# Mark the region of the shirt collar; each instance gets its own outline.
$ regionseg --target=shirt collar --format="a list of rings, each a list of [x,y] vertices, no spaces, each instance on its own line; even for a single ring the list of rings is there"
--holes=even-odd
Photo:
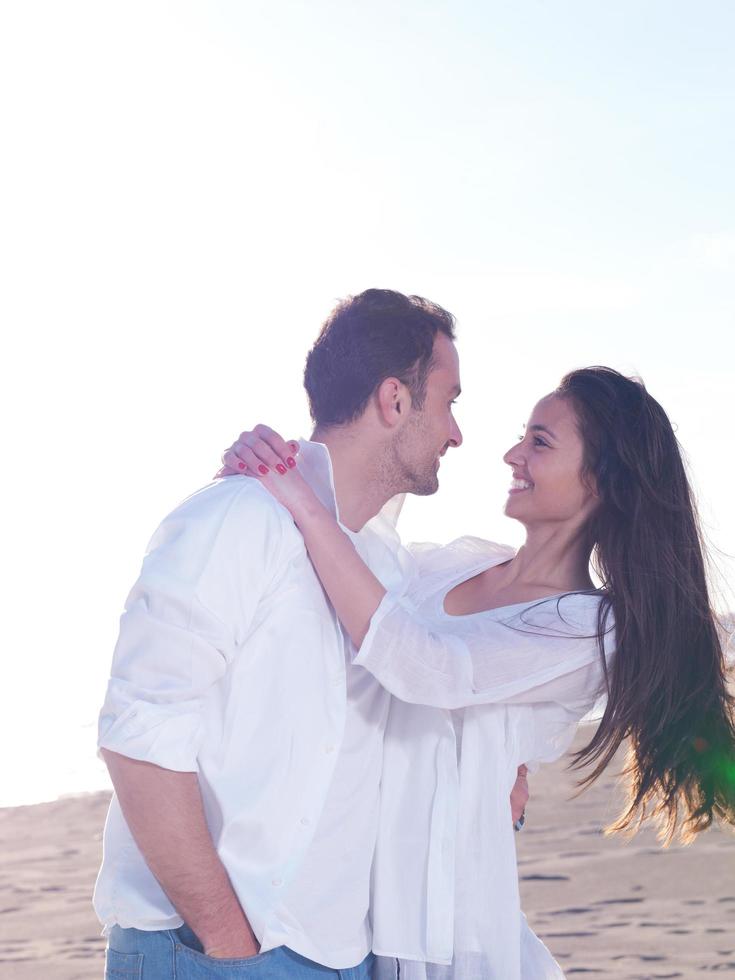
[[[333,515],[342,528],[350,537],[357,533],[344,526],[341,521],[335,492],[333,466],[328,448],[322,443],[307,440],[302,438],[299,442],[299,471],[312,488],[321,502]],[[396,528],[398,518],[406,495],[400,494],[387,502],[378,514],[364,525],[378,532],[381,537],[391,539],[393,544],[398,545],[400,541]]]
[[[322,504],[327,508],[341,525],[335,492],[333,470],[330,454],[325,444],[307,440],[302,438],[299,442],[299,453],[298,466],[301,474],[314,491]]]

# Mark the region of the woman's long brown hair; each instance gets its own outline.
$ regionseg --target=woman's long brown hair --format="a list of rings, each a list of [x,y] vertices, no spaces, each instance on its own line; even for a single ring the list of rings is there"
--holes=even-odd
[[[585,446],[584,468],[601,500],[590,526],[594,567],[604,590],[598,629],[604,666],[602,639],[612,612],[617,650],[607,673],[607,704],[599,726],[590,743],[575,755],[574,766],[595,765],[581,783],[586,786],[598,777],[626,738],[630,744],[625,771],[630,780],[626,809],[607,832],[633,831],[648,817],[658,823],[662,839],[687,841],[719,819],[735,826],[735,699],[728,689],[725,657],[709,595],[702,539],[694,501],[675,433],[665,412],[638,380],[629,379],[609,368],[595,367],[570,372],[555,393],[571,401]]]

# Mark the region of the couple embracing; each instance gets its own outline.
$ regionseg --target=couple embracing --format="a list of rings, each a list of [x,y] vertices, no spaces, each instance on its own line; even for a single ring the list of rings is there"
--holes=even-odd
[[[600,367],[573,371],[534,406],[522,439],[504,456],[512,477],[504,512],[525,526],[526,541],[518,551],[471,536],[444,546],[402,547],[393,523],[399,494],[434,494],[442,456],[463,441],[453,410],[461,383],[452,315],[427,300],[385,290],[371,290],[338,304],[306,359],[305,383],[315,427],[311,440],[291,444],[263,425],[242,436],[225,455],[220,478],[186,500],[158,527],[126,604],[99,727],[99,744],[114,784],[94,905],[108,936],[107,977],[144,980],[209,978],[385,980],[554,980],[564,973],[524,921],[519,902],[513,827],[522,824],[526,770],[563,755],[579,721],[601,697],[605,706],[600,726],[577,761],[590,764],[589,780],[600,774],[625,738],[629,743],[629,798],[616,830],[652,817],[666,835],[690,839],[717,819],[735,824],[733,704],[708,591],[695,510],[677,442],[666,414],[641,383]]]

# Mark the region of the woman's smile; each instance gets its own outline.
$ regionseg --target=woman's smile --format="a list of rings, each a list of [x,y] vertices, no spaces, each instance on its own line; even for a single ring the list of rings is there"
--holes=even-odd
[[[511,482],[511,485],[509,489],[509,493],[514,494],[533,489],[533,483],[524,479],[514,477]]]

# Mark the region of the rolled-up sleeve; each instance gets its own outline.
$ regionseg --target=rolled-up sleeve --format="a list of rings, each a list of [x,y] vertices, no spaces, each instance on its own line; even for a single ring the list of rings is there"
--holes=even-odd
[[[187,500],[162,523],[152,539],[138,579],[127,598],[98,729],[98,747],[175,771],[195,771],[202,734],[201,724],[203,700],[224,675],[244,645],[262,596],[271,587],[282,558],[284,520],[279,508],[257,484],[239,480],[212,485]]]
[[[570,595],[562,600],[545,600],[527,615],[501,620],[488,616],[473,619],[477,627],[470,631],[453,626],[450,616],[440,622],[425,618],[408,597],[388,592],[376,611],[354,662],[370,671],[383,686],[402,701],[451,709],[490,703],[530,703],[557,699],[563,703],[588,696],[593,677],[585,668],[601,669],[596,625],[599,598],[583,595]],[[604,645],[611,650],[611,638]]]

